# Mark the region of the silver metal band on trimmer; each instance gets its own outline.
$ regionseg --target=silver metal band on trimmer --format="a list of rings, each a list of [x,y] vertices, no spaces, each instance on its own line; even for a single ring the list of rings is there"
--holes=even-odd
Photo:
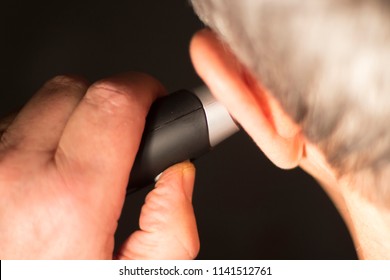
[[[199,98],[203,105],[206,116],[208,127],[209,135],[209,139],[211,147],[214,147],[221,142],[233,134],[239,131],[239,128],[230,115],[224,106],[213,97],[209,90],[206,86],[202,86],[193,90],[196,96]]]

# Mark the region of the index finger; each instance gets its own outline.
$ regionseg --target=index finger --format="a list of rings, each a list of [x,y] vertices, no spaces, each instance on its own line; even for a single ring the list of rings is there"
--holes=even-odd
[[[155,79],[145,74],[135,73],[127,73],[100,81],[92,85],[73,113],[65,127],[55,155],[55,162],[63,177],[77,184],[81,183],[83,188],[93,188],[94,195],[99,195],[103,199],[112,194],[124,195],[130,171],[140,143],[147,113],[153,101],[164,92],[162,85]],[[95,188],[101,188],[106,189],[101,191]]]

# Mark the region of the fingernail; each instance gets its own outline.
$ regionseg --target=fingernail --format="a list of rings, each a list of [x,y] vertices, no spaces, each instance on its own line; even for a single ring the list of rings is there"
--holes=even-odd
[[[154,179],[154,182],[157,183],[157,182],[161,177],[163,173],[162,171],[161,173],[157,175]]]

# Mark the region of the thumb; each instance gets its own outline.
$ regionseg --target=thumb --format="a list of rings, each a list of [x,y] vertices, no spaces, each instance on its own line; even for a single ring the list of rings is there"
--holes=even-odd
[[[147,196],[141,211],[139,222],[140,229],[132,234],[124,244],[118,254],[118,258],[123,259],[191,259],[195,258],[199,250],[199,240],[193,208],[191,203],[195,174],[195,168],[190,162],[185,162],[173,166],[162,173],[155,187]]]

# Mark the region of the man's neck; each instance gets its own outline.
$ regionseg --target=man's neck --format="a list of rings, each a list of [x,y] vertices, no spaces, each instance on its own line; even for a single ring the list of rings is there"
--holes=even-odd
[[[352,223],[353,229],[353,234],[352,236],[356,245],[356,249],[359,257],[363,259],[390,259],[390,209],[382,204],[384,203],[375,203],[375,201],[368,199],[358,190],[354,190],[349,187],[344,195],[345,205],[348,210],[347,212]]]
[[[346,180],[348,179],[339,180],[327,163],[322,154],[314,145],[309,144],[305,146],[305,155],[300,164],[300,166],[317,180],[332,200],[343,218],[347,226],[354,241],[359,258],[366,259],[390,259],[390,205],[380,202],[381,196],[372,194],[379,193],[378,189],[373,186],[373,181],[363,179],[370,175],[362,176],[362,180]]]

